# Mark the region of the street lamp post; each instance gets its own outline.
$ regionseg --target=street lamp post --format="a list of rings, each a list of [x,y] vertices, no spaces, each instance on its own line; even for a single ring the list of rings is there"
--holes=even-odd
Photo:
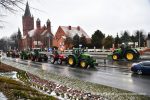
[[[46,36],[48,39],[48,45],[47,47],[49,50],[50,46],[50,42],[51,36],[48,32]]]
[[[139,48],[140,46],[140,31],[139,33]]]

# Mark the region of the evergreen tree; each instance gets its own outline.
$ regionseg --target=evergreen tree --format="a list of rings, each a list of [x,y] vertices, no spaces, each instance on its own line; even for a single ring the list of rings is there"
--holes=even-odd
[[[80,38],[78,34],[76,34],[73,38],[73,45],[75,48],[79,48]]]
[[[66,48],[71,48],[72,47],[73,39],[71,37],[67,36],[64,42],[66,46]]]
[[[18,27],[18,35],[17,36],[18,40],[21,40],[21,36],[22,37],[20,29]]]
[[[121,37],[121,42],[126,44],[127,46],[128,42],[131,42],[131,38],[128,31],[124,31],[124,32]]]
[[[145,34],[144,36],[143,31],[141,31],[137,30],[134,34],[135,40],[134,38],[135,42],[138,42],[138,45],[139,47],[144,46],[145,38]],[[139,45],[139,43],[140,43],[140,44]]]
[[[80,44],[83,46],[81,47],[86,47],[87,46],[87,42],[86,38],[82,33],[82,36],[80,38]]]
[[[99,30],[95,31],[95,32],[92,36],[92,40],[91,40],[93,45],[97,48],[102,48],[103,44],[103,39],[104,41],[105,35]]]
[[[109,35],[105,38],[104,43],[104,47],[107,49],[112,48],[113,42],[114,41],[112,36],[109,36]]]
[[[119,48],[119,44],[121,44],[121,41],[118,35],[118,32],[117,35],[114,40],[114,44],[115,48]]]
[[[21,50],[21,45],[22,39],[21,41],[22,37],[21,32],[19,28],[18,28],[17,41],[17,49],[20,50]]]

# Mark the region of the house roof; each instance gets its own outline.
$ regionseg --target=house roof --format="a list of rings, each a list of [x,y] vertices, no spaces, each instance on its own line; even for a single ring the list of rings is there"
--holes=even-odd
[[[47,32],[47,30],[44,30],[41,34],[41,35],[45,35]]]
[[[80,38],[82,35],[83,34],[86,38],[90,38],[87,34],[80,26],[76,27],[67,26],[60,26],[65,33],[67,35],[73,38],[76,34],[78,34]],[[70,27],[71,29],[68,28]]]

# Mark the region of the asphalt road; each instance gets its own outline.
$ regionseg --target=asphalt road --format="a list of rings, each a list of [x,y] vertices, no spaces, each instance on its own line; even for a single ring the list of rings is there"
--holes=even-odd
[[[130,70],[131,64],[134,62],[126,62],[122,61],[118,62],[107,61],[105,65],[103,62],[103,60],[99,60],[99,66],[95,68],[89,69],[83,69],[76,67],[70,67],[64,64],[62,65],[55,64],[51,64],[46,62],[42,63],[29,61],[25,61],[18,59],[17,59],[17,63],[20,63],[26,65],[30,65],[31,67],[35,67],[41,69],[41,70],[50,71],[66,76],[73,77],[82,80],[89,81],[89,82],[101,84],[113,87],[130,91],[135,92],[140,94],[149,95],[150,97],[150,76],[146,75],[140,75],[132,74],[132,72]],[[10,59],[13,60],[15,63],[16,61],[15,59]]]

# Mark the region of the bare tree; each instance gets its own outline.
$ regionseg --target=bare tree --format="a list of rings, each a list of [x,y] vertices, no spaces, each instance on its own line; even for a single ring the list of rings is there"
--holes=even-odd
[[[0,7],[5,9],[11,12],[18,11],[13,7],[16,7],[20,9],[22,9],[19,5],[19,4],[23,4],[23,1],[25,0],[0,0]]]
[[[19,7],[19,9],[24,10],[18,5],[23,4],[23,2],[24,0],[0,0],[0,8],[1,10],[0,10],[0,18],[2,18],[6,16],[4,13],[5,13],[5,11],[8,11],[8,12],[15,13]],[[4,23],[5,21],[2,20],[2,19],[0,19],[0,23],[2,24],[2,23]],[[0,25],[0,28],[3,28],[3,25]],[[4,11],[4,10],[6,10]]]

